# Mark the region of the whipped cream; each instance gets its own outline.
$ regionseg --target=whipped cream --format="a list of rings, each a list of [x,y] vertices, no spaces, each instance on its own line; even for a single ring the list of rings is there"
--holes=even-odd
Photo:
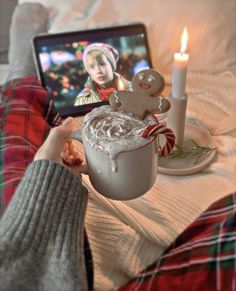
[[[134,150],[143,146],[150,142],[154,137],[144,138],[139,135],[150,123],[150,120],[142,120],[131,113],[128,113],[120,111],[116,111],[110,106],[108,105],[93,109],[90,113],[86,114],[84,119],[84,123],[82,129],[82,135],[85,140],[93,147],[101,150],[105,152],[110,156],[114,161],[119,153],[127,151]]]

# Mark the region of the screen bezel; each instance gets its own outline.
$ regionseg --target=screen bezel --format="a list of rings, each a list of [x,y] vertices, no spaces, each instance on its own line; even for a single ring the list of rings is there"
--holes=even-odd
[[[63,43],[67,41],[79,41],[85,39],[89,41],[99,41],[100,38],[106,38],[124,36],[131,36],[137,34],[144,34],[144,44],[146,48],[146,55],[148,64],[152,69],[152,63],[149,45],[148,41],[146,28],[143,23],[133,23],[135,24],[122,25],[110,27],[106,27],[86,30],[60,33],[47,34],[35,36],[32,41],[35,63],[36,61],[37,74],[42,86],[46,88],[45,80],[44,79],[44,75],[39,56],[40,50],[40,46],[48,44],[52,44],[54,45]],[[92,110],[93,108],[108,104],[108,101],[101,101],[99,102],[76,106],[66,106],[61,108],[57,108],[58,112],[62,117],[83,115]]]

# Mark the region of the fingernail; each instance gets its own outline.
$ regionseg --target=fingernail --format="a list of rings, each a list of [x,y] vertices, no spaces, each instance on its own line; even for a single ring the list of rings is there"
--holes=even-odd
[[[62,125],[67,125],[71,123],[72,121],[73,123],[73,118],[71,117],[69,117],[65,119],[62,123]]]
[[[79,158],[76,158],[74,162],[76,166],[78,166],[82,164],[83,162],[83,160]]]

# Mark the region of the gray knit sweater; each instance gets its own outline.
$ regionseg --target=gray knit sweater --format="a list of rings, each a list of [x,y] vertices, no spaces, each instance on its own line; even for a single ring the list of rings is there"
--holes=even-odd
[[[87,290],[87,286],[85,265],[83,253],[83,235],[85,214],[88,196],[86,188],[84,188],[79,177],[75,175],[68,169],[59,164],[52,161],[41,160],[33,162],[27,169],[26,172],[0,222],[0,290],[15,291],[25,291],[29,290],[34,291],[40,290],[53,291]]]

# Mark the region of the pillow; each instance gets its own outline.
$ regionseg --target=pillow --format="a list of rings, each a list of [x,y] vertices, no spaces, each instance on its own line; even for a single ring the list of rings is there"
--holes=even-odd
[[[166,0],[168,1],[154,0],[148,1],[148,6],[145,10],[144,4],[140,1],[131,0],[122,2],[122,12],[119,17],[132,20],[139,19],[147,24],[154,63],[155,67],[160,69],[163,73],[170,73],[172,68],[173,58],[173,53],[179,50],[181,33],[185,25],[188,29],[189,33],[189,42],[188,51],[190,55],[189,68],[190,71],[206,71],[212,73],[220,72],[232,69],[236,69],[236,34],[235,21],[236,1],[206,0],[191,1],[185,0]]]
[[[62,0],[47,0],[49,1],[40,0],[49,7],[51,18],[51,32],[75,30],[118,24],[122,24],[136,21],[145,23],[147,27],[152,56],[155,69],[160,70],[163,74],[167,74],[171,73],[173,61],[173,53],[179,50],[181,33],[185,25],[188,29],[189,37],[188,51],[190,55],[189,67],[189,71],[196,71],[212,73],[217,73],[229,70],[236,73],[236,30],[235,26],[236,12],[236,0],[230,0],[225,1],[219,0],[200,0],[196,1],[182,0],[150,0],[146,1],[140,0],[105,0],[101,1],[97,0],[90,1],[84,0],[77,1],[73,0],[66,1],[66,3]]]
[[[5,1],[0,1],[0,17],[1,21],[0,32],[0,64],[6,64],[8,61],[8,56],[9,36],[9,28],[11,20],[11,18],[14,8],[17,3],[17,0],[9,0]],[[1,77],[1,71],[0,73],[0,79]]]

